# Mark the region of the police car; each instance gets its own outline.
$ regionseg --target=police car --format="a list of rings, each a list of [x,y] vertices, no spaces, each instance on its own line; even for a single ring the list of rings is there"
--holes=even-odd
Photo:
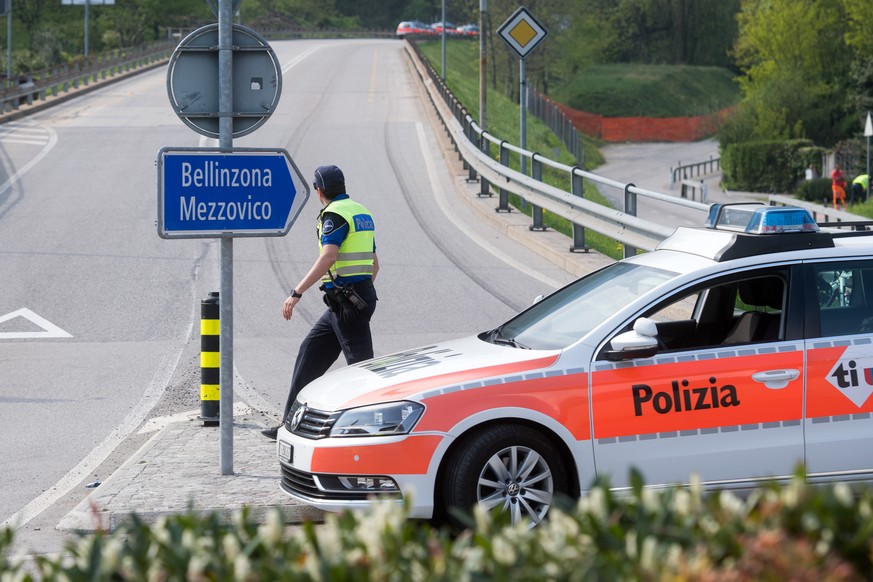
[[[381,357],[331,372],[302,390],[277,438],[283,490],[293,498],[331,512],[366,507],[375,499],[407,500],[413,518],[451,517],[450,508],[470,509],[475,504],[510,513],[513,522],[537,524],[561,495],[583,496],[596,476],[607,476],[613,488],[629,488],[630,468],[637,467],[648,485],[686,483],[695,473],[706,488],[746,489],[771,479],[787,480],[802,462],[811,482],[866,480],[873,478],[873,233],[860,223],[847,231],[816,224],[806,209],[743,204],[712,206],[705,228],[680,227],[653,251],[619,261],[565,286],[497,328],[474,336]]]

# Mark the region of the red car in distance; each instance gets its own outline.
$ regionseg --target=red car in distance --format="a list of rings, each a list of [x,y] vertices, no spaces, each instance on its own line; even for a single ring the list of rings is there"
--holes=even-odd
[[[419,21],[401,21],[398,26],[395,33],[397,37],[402,39],[408,36],[430,36],[434,34],[434,32],[431,26]]]
[[[457,35],[457,31],[456,26],[449,22],[436,22],[430,25],[435,34],[441,35],[444,27],[447,36],[453,36]]]

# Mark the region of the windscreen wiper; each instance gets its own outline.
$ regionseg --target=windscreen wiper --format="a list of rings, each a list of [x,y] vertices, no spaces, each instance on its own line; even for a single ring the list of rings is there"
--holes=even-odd
[[[497,336],[492,338],[492,342],[496,344],[508,345],[516,348],[525,349],[530,349],[530,347],[523,344],[519,342],[513,338],[506,338]]]

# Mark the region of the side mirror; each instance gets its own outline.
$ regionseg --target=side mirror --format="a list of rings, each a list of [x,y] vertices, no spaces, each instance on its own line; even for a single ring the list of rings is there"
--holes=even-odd
[[[652,357],[658,352],[659,344],[657,337],[657,326],[655,321],[645,318],[640,318],[634,322],[633,330],[618,335],[611,340],[609,349],[604,352],[605,358],[610,361],[618,361],[630,359]]]

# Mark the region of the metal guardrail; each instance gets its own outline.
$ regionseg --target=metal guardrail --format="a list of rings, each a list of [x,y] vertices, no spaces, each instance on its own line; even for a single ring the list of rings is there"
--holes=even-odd
[[[619,182],[551,160],[537,153],[524,150],[482,130],[450,91],[433,67],[429,66],[414,43],[407,42],[407,51],[461,158],[469,169],[471,180],[480,179],[480,196],[491,196],[491,186],[497,189],[499,197],[497,211],[509,211],[508,196],[511,192],[533,206],[531,230],[543,230],[542,211],[547,210],[573,223],[573,243],[569,251],[588,250],[584,242],[586,227],[624,244],[624,256],[632,256],[639,249],[650,251],[673,232],[672,228],[637,217],[637,196],[707,212],[707,204],[644,189],[632,184]],[[585,199],[583,178],[595,183],[621,190],[625,194],[621,211]],[[570,190],[563,190],[542,181],[542,167],[549,167],[565,175]],[[530,175],[511,167],[516,159],[520,168],[530,167]],[[491,154],[496,146],[496,157]]]
[[[683,183],[688,179],[716,173],[720,170],[720,157],[714,157],[712,155],[708,161],[694,163],[682,165],[680,161],[676,168],[670,168],[670,187],[677,183]]]
[[[708,187],[703,180],[696,181],[692,180],[684,179],[681,182],[681,192],[680,196],[683,198],[689,198],[689,194],[691,200],[697,200],[699,195],[700,201],[705,204],[708,202]]]
[[[100,55],[92,61],[83,64],[77,63],[71,66],[49,68],[22,75],[9,87],[0,92],[0,114],[16,110],[22,105],[30,105],[39,100],[45,100],[50,96],[57,96],[70,90],[135,70],[155,65],[167,61],[175,48],[177,43],[169,41],[146,47],[118,50],[111,53]]]

